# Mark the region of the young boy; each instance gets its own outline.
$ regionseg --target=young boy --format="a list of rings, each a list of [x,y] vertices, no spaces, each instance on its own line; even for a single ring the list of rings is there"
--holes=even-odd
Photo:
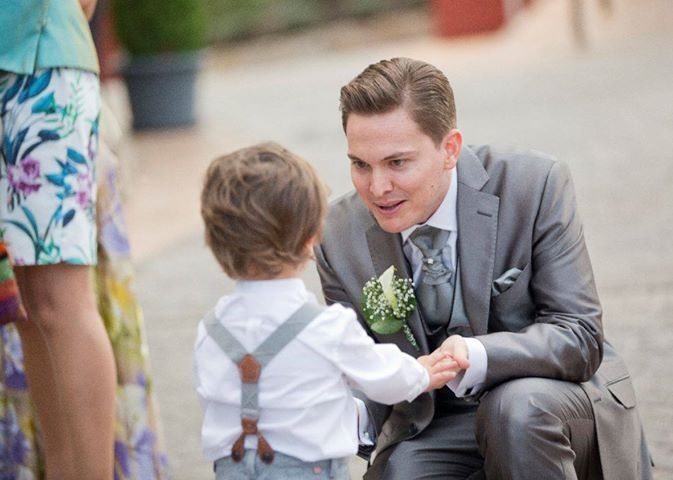
[[[232,294],[222,297],[209,315],[199,324],[194,354],[195,387],[204,409],[202,436],[205,457],[215,462],[216,478],[232,480],[253,478],[348,479],[347,457],[356,453],[358,444],[357,410],[350,386],[377,401],[389,404],[412,400],[424,391],[443,386],[455,376],[453,360],[437,353],[415,359],[391,344],[375,344],[356,320],[355,312],[340,305],[320,307],[299,278],[312,257],[312,247],[319,237],[326,210],[326,192],[311,165],[276,144],[268,143],[242,149],[214,160],[207,172],[201,199],[207,244],[226,273],[238,281]]]

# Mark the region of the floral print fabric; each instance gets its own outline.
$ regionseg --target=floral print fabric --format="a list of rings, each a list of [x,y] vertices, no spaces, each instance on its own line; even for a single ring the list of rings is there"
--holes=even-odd
[[[85,71],[59,68],[38,71],[31,76],[0,72],[0,120],[3,130],[0,146],[0,232],[16,265],[39,265],[61,263],[92,265],[96,262],[95,195],[95,174],[94,161],[98,144],[98,126],[100,110],[99,84],[97,74]]]
[[[105,137],[105,118],[103,118],[101,146],[98,156],[98,184],[97,207],[98,235],[98,263],[95,269],[96,290],[99,310],[104,322],[113,348],[117,371],[114,480],[164,480],[169,478],[169,471],[160,433],[158,412],[154,394],[142,313],[133,290],[133,269],[119,192],[116,159],[107,147]],[[13,323],[0,328],[0,480],[36,480],[44,478],[44,458],[38,430],[28,394],[19,336]]]
[[[133,288],[133,267],[119,193],[116,168],[105,168],[105,162],[101,162],[102,174],[99,178],[98,220],[99,224],[98,252],[99,260],[96,269],[96,286],[99,310],[104,322],[113,348],[117,371],[114,480],[163,480],[169,478],[168,466],[161,439],[159,425],[159,415],[153,391],[148,351],[143,319]]]

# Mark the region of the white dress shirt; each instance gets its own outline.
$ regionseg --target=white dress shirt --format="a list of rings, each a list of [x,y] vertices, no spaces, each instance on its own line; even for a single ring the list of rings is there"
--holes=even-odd
[[[260,430],[274,450],[307,461],[344,457],[356,453],[358,444],[357,411],[350,387],[361,391],[374,401],[390,404],[412,400],[426,389],[429,381],[427,371],[412,357],[401,352],[396,345],[374,343],[357,321],[354,311],[333,304],[320,314],[263,369],[259,380]],[[202,434],[204,454],[210,461],[230,455],[232,446],[241,433],[240,410],[241,383],[237,367],[207,333],[201,321],[195,345],[193,369],[195,387],[204,411]],[[215,308],[215,316],[248,351],[252,352],[282,323],[306,301],[316,302],[299,278],[278,280],[237,282],[233,293],[220,299]],[[255,436],[246,436],[245,447],[255,449],[258,443]]]
[[[445,263],[452,265],[455,269],[457,257],[456,247],[458,234],[457,215],[457,166],[452,173],[452,177],[449,189],[441,204],[432,216],[423,224],[415,225],[401,232],[404,252],[411,265],[413,282],[416,286],[420,280],[423,254],[409,239],[410,235],[418,228],[424,225],[428,225],[445,230],[450,232],[446,245],[442,250],[442,258]],[[486,378],[487,356],[483,345],[478,339],[465,337],[470,367],[446,384],[458,398],[478,393]],[[360,412],[359,439],[361,445],[373,445],[375,440],[371,438],[373,432],[369,425],[369,420],[366,408],[362,401],[356,398]]]
[[[439,207],[425,223],[413,226],[402,232],[403,248],[405,254],[411,265],[414,285],[418,285],[420,280],[423,254],[409,239],[410,235],[418,228],[424,225],[428,225],[450,232],[446,245],[442,250],[442,257],[445,264],[450,265],[455,269],[457,257],[456,247],[458,234],[457,213],[457,166],[453,171],[450,185],[448,191]],[[457,397],[462,397],[478,393],[486,377],[487,357],[483,344],[478,339],[466,337],[470,367],[447,384]]]

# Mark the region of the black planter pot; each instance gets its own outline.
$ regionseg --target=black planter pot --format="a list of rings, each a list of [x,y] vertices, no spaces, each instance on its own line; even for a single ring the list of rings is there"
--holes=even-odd
[[[165,53],[149,56],[131,57],[123,70],[123,76],[126,83],[133,116],[133,130],[155,129],[192,126],[196,122],[195,105],[195,82],[201,59],[200,52],[187,52],[185,53]]]

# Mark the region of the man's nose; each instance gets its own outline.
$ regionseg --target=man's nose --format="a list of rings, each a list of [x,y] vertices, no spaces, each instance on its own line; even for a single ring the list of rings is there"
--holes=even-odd
[[[370,191],[374,197],[380,197],[392,190],[392,183],[389,177],[384,172],[380,172],[374,171],[371,176],[370,185]]]

